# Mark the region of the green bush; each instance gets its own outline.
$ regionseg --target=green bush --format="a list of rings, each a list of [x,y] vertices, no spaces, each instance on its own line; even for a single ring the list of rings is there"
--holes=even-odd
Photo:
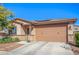
[[[19,38],[16,37],[15,40],[17,42],[21,41],[19,39]]]
[[[12,41],[15,42],[19,42],[20,40],[16,37],[17,38],[13,38]]]
[[[30,42],[30,40],[27,40],[27,42]]]
[[[79,32],[75,33],[75,38],[76,40],[75,41],[77,46],[79,47]]]
[[[1,39],[0,38],[0,43],[6,43],[15,42],[19,42],[19,39],[17,38],[6,37]]]
[[[0,39],[0,43],[3,43],[3,41],[4,40]]]

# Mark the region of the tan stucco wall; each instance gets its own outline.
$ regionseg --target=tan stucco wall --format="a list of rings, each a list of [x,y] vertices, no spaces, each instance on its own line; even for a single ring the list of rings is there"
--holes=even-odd
[[[69,24],[68,27],[68,42],[70,43],[74,43],[74,25],[73,24]]]
[[[68,24],[68,34],[73,34],[74,28],[73,24]],[[70,27],[70,28],[69,29],[69,27]]]
[[[16,35],[25,35],[25,33],[22,26],[21,25],[21,24],[14,23],[13,25],[17,26],[16,27],[17,32]]]
[[[29,37],[30,40],[32,41],[36,41],[36,30],[35,26],[31,26],[33,27],[33,31],[32,29],[31,34]]]

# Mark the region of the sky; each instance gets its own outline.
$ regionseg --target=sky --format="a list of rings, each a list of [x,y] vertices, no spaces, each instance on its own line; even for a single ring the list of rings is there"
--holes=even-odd
[[[77,3],[70,3],[72,4],[66,3],[61,4],[63,3],[5,3],[2,5],[14,13],[16,19],[17,18],[21,18],[25,20],[31,20],[29,21],[34,20],[41,20],[54,19],[58,19],[71,18],[77,18],[77,22],[75,24],[79,25],[79,4]]]

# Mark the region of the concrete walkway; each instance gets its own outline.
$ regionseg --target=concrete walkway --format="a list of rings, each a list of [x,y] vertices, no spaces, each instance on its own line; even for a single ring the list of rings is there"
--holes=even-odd
[[[18,48],[7,53],[5,54],[8,55],[73,55],[74,54],[71,50],[71,46],[67,44],[59,42],[44,42],[38,41],[40,42],[36,42],[26,43],[28,42],[24,43],[24,45]],[[19,44],[21,44],[20,42]]]

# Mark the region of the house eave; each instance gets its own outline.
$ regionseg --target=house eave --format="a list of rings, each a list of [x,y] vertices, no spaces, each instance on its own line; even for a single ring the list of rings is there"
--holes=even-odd
[[[51,24],[57,24],[62,23],[60,24],[64,23],[67,24],[72,23],[72,24],[76,22],[76,19],[67,19],[65,20],[58,20],[50,21],[52,20],[48,21],[40,22],[35,22],[34,25],[38,25]]]
[[[64,23],[68,23],[66,24],[72,23],[72,24],[76,22],[77,19],[67,19],[59,20],[55,20],[43,21],[39,22],[39,21],[32,22],[34,21],[29,21],[17,18],[13,21],[16,23],[26,25],[31,25],[29,24],[33,25],[40,25],[51,24],[55,24]],[[17,22],[17,20],[21,21],[22,22]],[[29,23],[27,24],[23,24],[25,23]],[[24,23],[20,23],[23,22],[24,22]]]

